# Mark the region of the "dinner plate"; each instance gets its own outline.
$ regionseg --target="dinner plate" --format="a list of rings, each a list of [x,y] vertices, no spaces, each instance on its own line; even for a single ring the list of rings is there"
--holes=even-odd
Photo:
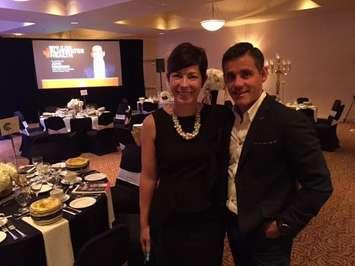
[[[107,178],[107,176],[105,174],[101,173],[92,173],[94,174],[90,174],[84,177],[85,180],[88,181],[99,181]]]
[[[44,193],[49,191],[52,190],[53,186],[53,184],[43,184],[40,191],[38,192],[40,193]]]
[[[63,202],[65,202],[70,199],[70,195],[66,194],[65,194],[61,200]]]
[[[58,163],[57,163],[50,165],[54,168],[58,169],[62,169],[66,167],[66,164],[64,162],[60,162]]]
[[[6,233],[5,233],[1,231],[0,232],[0,243],[5,240],[7,236]]]
[[[47,192],[51,190],[52,190],[53,186],[53,184],[43,184],[40,190],[39,192],[38,190],[38,194]],[[32,183],[31,188],[34,190],[36,190],[32,188],[34,186],[39,185],[37,184],[33,184]]]
[[[8,222],[8,220],[6,217],[0,220],[0,227],[4,225]]]
[[[64,178],[61,180],[61,183],[65,185],[71,185],[79,183],[82,181],[82,178],[77,176],[76,178],[71,181],[70,182]]]
[[[81,197],[74,200],[69,203],[69,206],[73,208],[77,208],[81,209],[82,208],[86,208],[96,203],[96,199],[92,197]]]
[[[28,178],[32,178],[38,175],[38,173],[36,172],[32,172],[34,173],[28,174],[25,176]]]
[[[22,165],[24,166],[20,166],[18,169],[18,172],[21,173],[31,174],[32,173],[36,170],[36,167],[33,165]]]

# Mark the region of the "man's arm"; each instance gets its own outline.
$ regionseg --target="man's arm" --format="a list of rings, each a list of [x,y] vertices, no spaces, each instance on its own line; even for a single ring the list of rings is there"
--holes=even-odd
[[[278,227],[286,233],[297,233],[317,214],[323,205],[330,196],[333,190],[329,171],[322,153],[319,142],[314,129],[306,117],[294,111],[289,111],[289,117],[284,125],[285,129],[285,148],[289,174],[297,178],[300,186],[295,198],[279,216],[277,221]]]

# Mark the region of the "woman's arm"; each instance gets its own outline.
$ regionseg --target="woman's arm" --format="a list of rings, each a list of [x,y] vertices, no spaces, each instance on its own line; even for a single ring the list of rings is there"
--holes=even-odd
[[[151,203],[156,185],[157,180],[156,177],[156,169],[155,146],[155,138],[156,132],[154,120],[152,115],[150,115],[144,120],[141,135],[142,164],[142,168],[140,180],[140,214],[141,236],[141,243],[142,249],[144,253],[150,252],[150,233],[149,216]]]

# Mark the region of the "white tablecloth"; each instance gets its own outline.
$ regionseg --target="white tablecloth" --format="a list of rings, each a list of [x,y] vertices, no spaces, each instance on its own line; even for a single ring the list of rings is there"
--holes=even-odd
[[[314,120],[316,123],[317,119],[317,106],[312,105],[296,104],[287,103],[286,106],[293,109],[297,110],[304,109],[310,109],[314,111]]]
[[[98,120],[98,116],[77,116],[74,118],[71,116],[64,116],[63,119],[64,122],[67,130],[67,132],[71,132],[70,121],[70,119],[78,119],[86,117],[90,117],[92,121],[92,129],[98,130],[99,129]],[[44,122],[47,117],[48,119],[48,116],[41,116],[40,119],[40,123],[44,129],[45,131],[46,129],[46,127]]]

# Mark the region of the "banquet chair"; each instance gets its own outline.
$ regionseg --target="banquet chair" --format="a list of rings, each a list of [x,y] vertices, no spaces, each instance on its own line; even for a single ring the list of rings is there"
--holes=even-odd
[[[111,188],[111,192],[115,216],[117,221],[122,224],[125,224],[129,230],[128,259],[128,265],[142,265],[144,258],[140,245],[139,228],[139,178],[141,171],[141,148],[135,144],[127,144],[122,151],[121,159],[118,174],[116,185]]]
[[[158,103],[151,102],[147,101],[144,101],[142,107],[142,111],[144,114],[148,114],[156,110],[157,108],[158,110]]]
[[[296,100],[297,104],[302,104],[302,103],[310,101],[309,100],[309,98],[305,97],[298,97]]]
[[[345,105],[341,104],[341,100],[335,100],[329,115],[327,119],[318,119],[315,124],[315,128],[317,132],[318,138],[319,138],[322,150],[329,151],[333,151],[340,147],[339,142],[336,131],[337,131],[337,125],[343,112]]]
[[[149,113],[138,113],[136,114],[132,114],[131,120],[130,123],[131,127],[134,124],[139,124],[143,123],[143,119],[144,121],[145,117],[149,115]]]
[[[39,156],[43,157],[43,162],[54,163],[62,161],[70,158],[79,156],[81,153],[76,142],[71,133],[65,134],[50,134],[38,137],[34,139],[31,149],[28,156],[26,156],[30,161],[32,157]]]
[[[19,124],[21,136],[21,142],[19,150],[20,150],[21,154],[21,156],[25,157],[29,156],[29,155],[32,145],[34,139],[41,136],[46,134],[41,127],[29,127],[29,126],[25,119],[23,114],[19,111],[15,111],[13,116],[17,116],[19,119]]]
[[[83,247],[79,251],[77,258],[73,266],[96,266],[100,265],[111,266],[119,266],[124,264],[127,259],[128,255],[128,230],[126,226],[120,224],[115,226],[111,229],[94,237],[85,243]]]
[[[128,144],[134,144],[135,142],[135,141],[130,129],[129,128],[115,127],[115,137],[116,145],[119,145],[121,149],[125,149],[123,148]]]
[[[97,155],[101,155],[109,153],[116,151],[115,130],[113,126],[113,118],[114,116],[112,112],[103,112],[98,118],[98,130],[93,129],[87,132],[88,139],[89,145],[89,151]]]
[[[66,126],[64,122],[63,118],[62,118],[58,116],[52,116],[54,117],[49,117],[44,120],[44,123],[46,127],[48,134],[64,134],[68,133]]]
[[[128,127],[130,122],[132,113],[132,109],[129,105],[127,100],[126,99],[122,99],[122,100],[118,106],[114,120],[114,127]]]
[[[92,120],[89,116],[84,118],[78,118],[70,119],[70,124],[71,132],[76,133],[72,136],[75,138],[81,152],[85,152],[89,151],[89,138],[88,140],[87,132],[91,130],[92,128]]]
[[[312,123],[316,122],[315,121],[314,116],[314,110],[309,108],[301,108],[303,109],[299,109],[298,111],[305,115],[310,121]]]

